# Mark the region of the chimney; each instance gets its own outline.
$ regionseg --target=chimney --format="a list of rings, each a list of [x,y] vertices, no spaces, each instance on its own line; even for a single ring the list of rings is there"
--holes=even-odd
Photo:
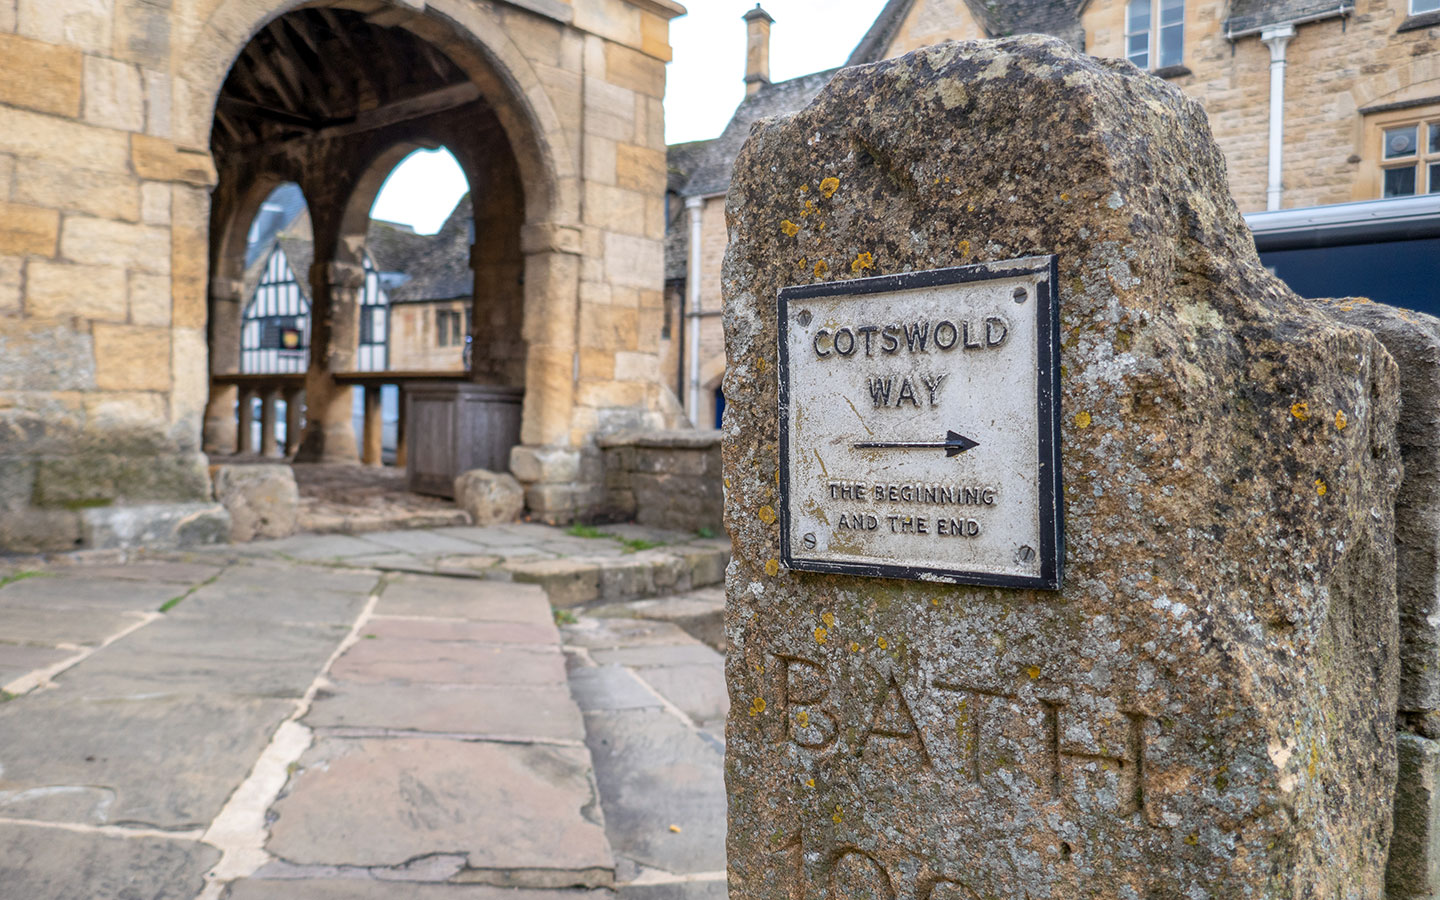
[[[744,14],[743,18],[747,23],[747,42],[745,82],[747,96],[758,92],[762,85],[770,84],[769,69],[769,51],[770,27],[774,20],[758,3],[753,9]]]

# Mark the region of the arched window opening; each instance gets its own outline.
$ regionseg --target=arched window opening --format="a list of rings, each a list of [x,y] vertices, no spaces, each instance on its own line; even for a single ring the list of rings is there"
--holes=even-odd
[[[472,335],[475,281],[471,263],[471,247],[475,235],[474,216],[466,176],[451,152],[443,147],[433,150],[416,150],[399,163],[387,178],[372,207],[366,242],[366,262],[375,268],[375,280],[387,299],[390,327],[384,331],[388,342],[388,370],[415,372],[464,372],[467,368],[467,351]],[[379,323],[378,312],[371,317]]]

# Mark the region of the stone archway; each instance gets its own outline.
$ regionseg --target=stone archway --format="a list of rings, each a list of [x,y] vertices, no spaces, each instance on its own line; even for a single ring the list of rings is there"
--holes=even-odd
[[[526,394],[523,433],[526,443],[555,444],[570,441],[580,229],[571,223],[576,192],[563,187],[574,175],[569,152],[548,99],[531,67],[481,5],[463,4],[452,11],[460,21],[396,8],[362,15],[342,5],[304,8],[264,19],[237,55],[216,96],[212,144],[223,189],[216,196],[233,208],[212,216],[212,227],[234,219],[244,205],[229,172],[284,171],[311,196],[316,253],[308,274],[315,305],[311,371],[305,380],[308,420],[299,458],[330,461],[355,459],[356,449],[349,423],[350,389],[333,378],[348,367],[356,328],[353,297],[361,281],[359,253],[370,203],[389,169],[408,143],[444,142],[469,159],[468,175],[499,167],[495,185],[509,187],[513,221],[507,229],[504,259],[487,261],[479,247],[476,274],[514,268],[516,291],[524,284],[515,331],[504,344],[525,347],[516,364],[525,371],[521,382],[539,386]],[[255,5],[233,0],[203,32],[213,46],[227,31],[215,25]],[[355,68],[368,61],[376,71],[347,82],[327,71],[327,66]],[[211,260],[217,275],[233,248],[220,252],[225,235],[213,234]],[[427,63],[436,82],[417,94],[410,84]],[[384,61],[388,52],[412,54],[415,66],[394,66]],[[386,74],[403,71],[406,95],[385,81]],[[193,55],[211,61],[207,77],[214,77],[214,46]],[[322,45],[351,51],[351,55],[305,52]],[[516,69],[497,68],[499,59],[509,59]],[[285,51],[296,55],[295,61],[274,60]],[[213,406],[224,408],[226,396],[220,391]],[[222,288],[234,279],[211,279]]]

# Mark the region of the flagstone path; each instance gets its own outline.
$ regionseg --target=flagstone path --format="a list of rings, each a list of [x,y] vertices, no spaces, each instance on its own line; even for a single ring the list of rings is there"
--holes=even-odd
[[[520,523],[346,536],[315,535],[109,564],[0,560],[0,896],[27,900],[404,898],[474,900],[724,900],[723,669],[719,590],[709,586],[724,569],[724,542],[622,528],[592,538]]]

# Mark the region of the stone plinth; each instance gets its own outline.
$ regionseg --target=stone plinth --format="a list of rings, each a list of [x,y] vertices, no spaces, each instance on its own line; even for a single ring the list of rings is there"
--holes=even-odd
[[[910,900],[977,898],[1379,897],[1383,888],[1396,764],[1397,622],[1393,504],[1400,478],[1397,366],[1371,332],[1331,321],[1264,271],[1226,187],[1224,164],[1199,105],[1126,63],[1090,60],[1052,39],[1031,36],[992,43],[952,43],[839,74],[806,111],[758,124],[739,160],[728,198],[726,524],[736,547],[727,582],[728,683],[729,889],[734,900],[840,897]],[[1047,255],[1057,255],[1065,574],[1061,591],[1023,590],[792,572],[781,567],[776,295],[783,286]]]
[[[723,517],[723,487],[721,478],[720,433],[716,431],[670,430],[626,433],[599,439],[605,460],[606,511],[620,518],[633,518],[640,524],[649,527],[683,531],[720,531]]]

